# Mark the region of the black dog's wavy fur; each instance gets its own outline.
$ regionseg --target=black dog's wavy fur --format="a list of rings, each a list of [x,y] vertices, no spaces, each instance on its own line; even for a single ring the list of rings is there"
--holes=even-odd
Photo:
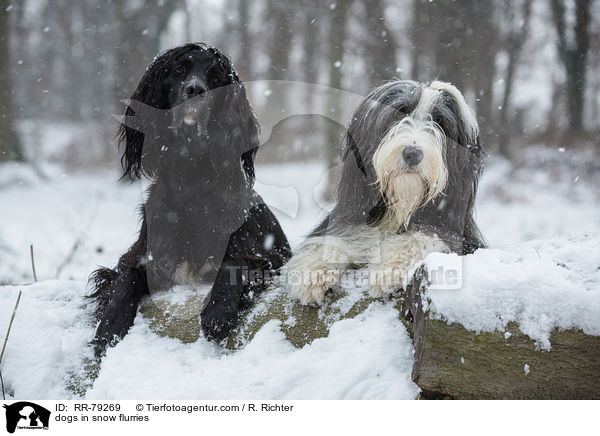
[[[205,336],[218,341],[226,337],[236,323],[239,312],[250,305],[253,298],[267,286],[263,281],[243,282],[242,270],[278,270],[291,255],[287,240],[276,218],[253,190],[254,176],[254,157],[259,146],[257,120],[247,99],[244,87],[228,58],[218,50],[204,44],[187,44],[168,51],[156,58],[147,69],[131,99],[159,109],[170,109],[164,84],[166,71],[173,60],[193,50],[203,50],[213,55],[215,68],[220,68],[226,78],[210,111],[206,136],[199,139],[209,152],[201,158],[185,160],[183,167],[171,168],[173,161],[160,154],[160,146],[167,141],[172,147],[182,140],[172,133],[153,134],[153,124],[142,119],[142,132],[122,124],[119,131],[120,143],[125,146],[122,162],[126,176],[134,180],[146,175],[153,181],[146,201],[142,206],[142,223],[138,239],[121,258],[114,269],[100,268],[90,276],[96,291],[91,296],[97,303],[95,313],[98,325],[93,343],[96,355],[101,357],[107,346],[113,345],[126,334],[134,321],[140,301],[153,289],[169,289],[174,283],[176,269],[185,262],[196,273],[208,260],[216,263],[216,279],[201,315],[201,325]],[[124,115],[133,117],[137,112],[128,106]],[[273,238],[273,243],[265,243],[266,237]]]

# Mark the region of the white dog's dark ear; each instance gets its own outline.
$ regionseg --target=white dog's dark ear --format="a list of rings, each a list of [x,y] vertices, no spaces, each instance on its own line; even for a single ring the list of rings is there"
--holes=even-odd
[[[365,149],[368,142],[359,129],[355,129],[351,126],[344,136],[343,143],[342,168],[336,194],[337,200],[336,212],[333,217],[334,221],[338,219],[345,221],[357,221],[356,225],[377,220],[379,213],[379,209],[384,203],[382,196],[376,182],[376,177],[370,157],[370,151]]]
[[[448,82],[434,81],[428,86],[439,91],[450,97],[456,104],[457,110],[457,114],[459,117],[460,122],[465,130],[467,135],[471,138],[472,142],[479,134],[479,127],[475,113],[467,103],[462,93],[455,86]]]
[[[441,126],[443,130],[449,139],[477,154],[482,151],[479,132],[479,127],[475,113],[467,103],[462,93],[453,85],[446,82],[435,81],[427,86],[439,92],[441,97],[432,108],[432,116],[434,121]]]

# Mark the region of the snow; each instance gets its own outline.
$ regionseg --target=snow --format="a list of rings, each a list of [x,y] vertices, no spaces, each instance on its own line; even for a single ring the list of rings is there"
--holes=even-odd
[[[357,399],[378,398],[413,399],[419,391],[410,380],[412,361],[411,341],[391,305],[376,303],[355,319],[341,321],[332,327],[330,337],[319,339],[299,350],[287,343],[277,323],[271,322],[264,326],[249,345],[239,352],[224,354],[220,348],[202,338],[195,343],[187,344],[152,333],[145,318],[137,317],[135,325],[119,346],[108,351],[98,379],[86,397],[90,399],[155,398],[168,399],[239,399],[246,398],[317,399],[324,398]],[[81,360],[92,355],[85,345],[93,337],[94,326],[89,324],[90,309],[84,298],[85,283],[80,281],[50,280],[24,287],[5,286],[0,293],[0,325],[7,326],[19,288],[24,291],[8,343],[2,373],[9,395],[14,398],[56,399],[74,397],[67,389],[73,374],[81,374]],[[355,362],[349,368],[347,362]]]
[[[477,221],[483,234],[490,246],[499,247],[507,244],[537,239],[596,231],[600,228],[600,209],[597,205],[600,198],[600,192],[597,187],[600,183],[600,162],[595,154],[584,150],[573,150],[569,153],[535,147],[531,147],[522,152],[523,165],[516,168],[506,161],[496,158],[488,159],[479,187],[476,206]]]
[[[49,180],[30,180],[26,183],[19,183],[0,191],[1,204],[15,206],[9,207],[0,214],[0,255],[3,261],[0,265],[0,283],[10,283],[14,284],[29,283],[33,280],[29,250],[30,243],[34,245],[34,256],[37,275],[40,280],[54,279],[75,245],[77,250],[70,263],[62,268],[60,278],[85,280],[91,271],[99,265],[113,266],[126,248],[135,241],[138,225],[136,206],[142,197],[141,187],[117,182],[119,175],[116,171],[93,174],[69,175],[65,174]]]
[[[551,349],[550,334],[555,328],[562,329],[580,328],[587,334],[600,336],[600,233],[572,237],[560,237],[515,244],[499,249],[492,248],[478,251],[471,255],[462,257],[462,286],[459,290],[430,289],[425,292],[433,317],[451,322],[456,322],[473,331],[504,331],[509,322],[516,322],[522,332],[532,338],[543,349]],[[429,269],[437,269],[456,255],[435,253],[423,260]]]
[[[17,162],[12,162],[10,163],[4,163],[0,164],[0,189],[13,185],[29,185],[36,182],[38,177],[34,170],[31,166]]]
[[[523,152],[523,163],[516,167],[497,159],[490,159],[481,182],[477,203],[477,220],[491,247],[462,258],[461,290],[428,290],[433,312],[451,322],[460,322],[471,330],[502,330],[513,320],[544,349],[550,348],[549,334],[552,330],[577,327],[590,334],[600,334],[600,268],[599,248],[600,221],[597,158],[566,146],[567,153],[535,147]],[[46,170],[47,180],[31,169],[0,166],[0,204],[5,205],[0,220],[0,340],[4,337],[19,289],[24,291],[2,364],[2,373],[9,398],[71,398],[76,395],[67,389],[74,375],[81,374],[82,360],[91,354],[86,346],[94,331],[85,297],[87,276],[99,265],[111,266],[136,238],[139,225],[136,206],[144,196],[140,184],[120,183],[117,171],[98,170],[79,173]],[[413,361],[412,344],[392,304],[380,302],[355,318],[333,324],[330,335],[298,350],[286,342],[277,322],[268,322],[245,348],[229,353],[202,339],[190,345],[156,335],[142,316],[138,316],[131,331],[120,344],[108,352],[96,382],[87,394],[87,398],[323,398],[414,398],[419,391],[409,377]],[[260,165],[257,169],[259,191],[274,210],[294,247],[324,217],[326,206],[320,200],[325,165],[317,162]],[[38,283],[33,283],[28,245],[34,245]],[[433,254],[426,262],[444,266],[451,255]]]
[[[11,398],[69,398],[73,396],[65,390],[70,373],[77,371],[80,366],[82,357],[91,355],[85,344],[93,337],[93,326],[89,324],[89,311],[84,310],[85,281],[47,280],[42,282],[26,286],[5,286],[0,289],[0,321],[3,339],[13,311],[19,290],[23,291],[8,341],[2,366],[2,373],[6,390]]]
[[[409,378],[413,360],[409,338],[393,308],[381,303],[371,307],[357,318],[341,321],[334,325],[329,337],[316,340],[301,349],[296,349],[286,341],[278,323],[274,321],[267,323],[243,350],[225,355],[215,346],[202,339],[192,344],[183,344],[176,340],[159,337],[148,333],[147,321],[141,317],[121,344],[107,353],[100,376],[86,397],[90,399],[148,398],[177,399],[181,398],[212,399],[272,398],[283,399],[413,399],[419,391]],[[140,371],[139,361],[131,360],[131,356],[153,356],[152,364]]]

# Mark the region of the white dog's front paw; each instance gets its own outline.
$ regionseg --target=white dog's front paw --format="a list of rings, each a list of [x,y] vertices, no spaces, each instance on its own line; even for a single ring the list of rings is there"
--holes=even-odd
[[[339,282],[339,271],[322,267],[309,270],[295,270],[287,271],[287,275],[288,285],[292,298],[299,300],[303,304],[309,304],[313,303],[322,304],[326,291]]]
[[[382,297],[386,295],[392,294],[403,287],[404,270],[395,265],[396,266],[386,266],[382,264],[369,264],[369,273],[370,295],[374,297]]]
[[[297,252],[282,269],[282,275],[290,292],[292,298],[299,300],[303,304],[317,303],[321,304],[328,289],[337,284],[342,271],[347,263],[347,256],[340,248],[340,243],[335,244],[335,239],[331,239],[329,245],[325,244],[326,238],[312,238],[304,245]]]

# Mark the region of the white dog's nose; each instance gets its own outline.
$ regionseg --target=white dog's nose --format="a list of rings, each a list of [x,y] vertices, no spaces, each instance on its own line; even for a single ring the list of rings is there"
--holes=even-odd
[[[423,153],[420,148],[412,146],[407,146],[409,147],[405,147],[402,153],[403,158],[406,164],[411,167],[417,166],[421,162],[423,158]]]

